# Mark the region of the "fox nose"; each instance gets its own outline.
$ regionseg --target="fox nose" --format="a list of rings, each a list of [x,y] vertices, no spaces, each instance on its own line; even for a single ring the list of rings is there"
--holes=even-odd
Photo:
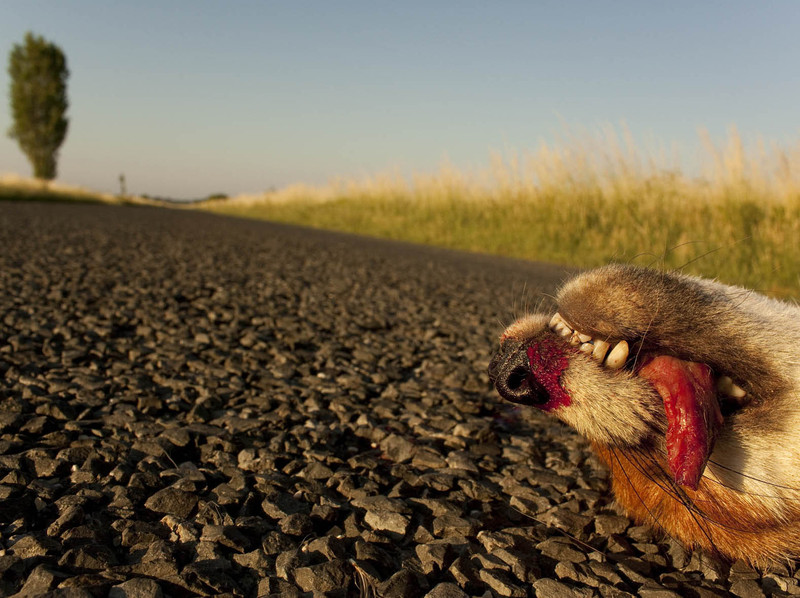
[[[524,347],[518,346],[511,351],[501,351],[496,354],[489,366],[489,377],[500,396],[509,401],[516,403],[534,406],[546,403],[549,399],[548,393],[542,385],[538,383],[531,371],[527,353]]]

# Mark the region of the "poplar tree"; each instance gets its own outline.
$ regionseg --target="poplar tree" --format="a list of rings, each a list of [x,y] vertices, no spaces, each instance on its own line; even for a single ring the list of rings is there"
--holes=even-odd
[[[58,150],[65,138],[68,127],[68,120],[65,115],[68,105],[66,83],[69,74],[64,54],[58,46],[28,32],[23,44],[15,44],[9,55],[8,71],[10,78],[10,103],[13,123],[8,133],[9,137],[16,139],[21,149],[31,163],[36,178],[50,180],[56,177]]]

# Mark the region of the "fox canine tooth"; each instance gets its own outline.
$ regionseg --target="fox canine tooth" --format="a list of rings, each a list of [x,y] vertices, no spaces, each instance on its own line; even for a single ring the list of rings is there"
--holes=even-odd
[[[629,349],[627,341],[623,340],[616,344],[609,354],[605,363],[608,368],[613,369],[620,369],[624,364],[627,359],[629,353]]]

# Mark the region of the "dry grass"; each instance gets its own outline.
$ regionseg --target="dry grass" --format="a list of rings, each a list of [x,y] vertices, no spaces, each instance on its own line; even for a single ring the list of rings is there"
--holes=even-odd
[[[682,173],[674,156],[671,165],[663,155],[655,158],[640,151],[627,134],[608,129],[599,137],[569,136],[557,147],[542,145],[536,153],[492,155],[489,168],[479,173],[463,173],[446,164],[434,175],[407,178],[395,173],[356,181],[339,180],[322,187],[296,185],[265,194],[202,203],[200,207],[217,212],[281,221],[468,250],[589,267],[617,260],[683,270],[783,296],[800,296],[800,145],[789,149],[758,143],[748,151],[734,129],[722,146],[715,146],[702,131],[706,153],[703,173],[693,177]]]
[[[145,198],[133,196],[122,197],[107,193],[102,193],[56,181],[44,181],[40,179],[26,178],[11,174],[0,175],[0,200],[72,201],[89,203],[159,205],[161,204]]]

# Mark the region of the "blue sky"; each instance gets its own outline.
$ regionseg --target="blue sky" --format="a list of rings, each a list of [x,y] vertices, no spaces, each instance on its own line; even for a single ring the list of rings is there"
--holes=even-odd
[[[118,190],[118,175],[125,172],[130,192],[183,198],[201,197],[216,192],[255,192],[295,182],[323,183],[335,176],[353,177],[397,169],[406,173],[435,171],[445,157],[464,170],[488,165],[490,150],[535,150],[541,141],[553,142],[568,126],[588,129],[624,121],[637,139],[677,145],[690,162],[698,149],[697,127],[706,127],[715,139],[722,139],[728,126],[736,125],[747,140],[760,136],[783,143],[796,143],[800,126],[800,2],[680,1],[486,1],[216,2],[3,0],[0,4],[0,49],[3,53],[0,172],[31,173],[15,142],[4,135],[9,126],[7,55],[28,29],[61,46],[69,63],[70,131],[60,153],[59,179],[108,192]]]

